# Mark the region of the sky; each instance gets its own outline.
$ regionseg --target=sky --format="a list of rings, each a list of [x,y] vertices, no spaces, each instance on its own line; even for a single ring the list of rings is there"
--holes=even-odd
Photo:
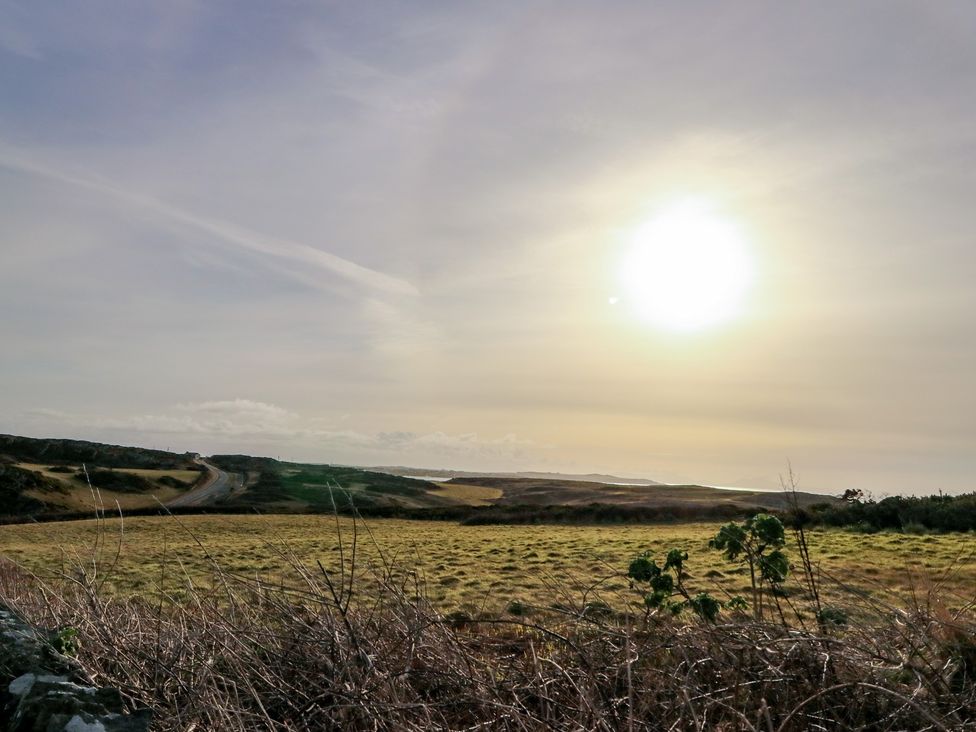
[[[666,481],[773,488],[791,463],[803,489],[831,494],[856,487],[874,494],[972,491],[976,462],[976,125],[976,6],[970,2],[485,2],[70,2],[0,1],[0,433],[87,439],[199,452],[244,452],[305,461],[481,470],[597,471]],[[641,227],[693,199],[736,228],[748,248],[753,273],[734,316],[705,328],[679,332],[644,319],[621,274]]]

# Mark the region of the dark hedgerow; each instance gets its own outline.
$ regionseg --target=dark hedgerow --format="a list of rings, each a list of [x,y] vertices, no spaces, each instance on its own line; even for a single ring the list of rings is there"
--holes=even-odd
[[[103,469],[95,469],[84,471],[79,471],[75,476],[82,481],[87,481],[94,487],[111,491],[139,493],[147,492],[153,489],[153,483],[139,475],[127,472]]]
[[[794,512],[795,520],[837,527],[854,527],[867,532],[883,530],[918,530],[922,528],[931,531],[943,532],[954,531],[976,531],[976,492],[956,496],[942,495],[920,496],[893,496],[878,500],[864,500],[856,495],[842,504],[818,504]]]

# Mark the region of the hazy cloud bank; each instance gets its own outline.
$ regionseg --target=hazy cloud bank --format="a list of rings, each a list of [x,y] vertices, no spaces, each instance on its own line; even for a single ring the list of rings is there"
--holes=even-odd
[[[208,453],[221,450],[245,451],[254,449],[286,459],[339,462],[354,462],[347,456],[358,455],[358,459],[387,464],[391,462],[420,465],[447,465],[452,460],[468,464],[482,464],[487,469],[525,460],[529,451],[547,448],[511,434],[489,439],[475,433],[451,434],[440,431],[425,433],[406,431],[368,433],[324,424],[322,419],[308,418],[272,404],[239,398],[231,400],[179,404],[155,414],[116,416],[81,414],[46,408],[30,409],[21,417],[41,435],[56,436],[98,435],[113,441]]]

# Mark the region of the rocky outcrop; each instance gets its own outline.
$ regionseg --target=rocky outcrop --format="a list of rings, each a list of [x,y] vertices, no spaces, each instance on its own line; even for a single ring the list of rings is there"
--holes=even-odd
[[[0,732],[145,732],[149,729],[150,713],[146,709],[132,714],[126,714],[121,696],[117,689],[96,687],[74,660],[58,652],[55,647],[63,636],[49,636],[22,621],[15,613],[0,605]]]

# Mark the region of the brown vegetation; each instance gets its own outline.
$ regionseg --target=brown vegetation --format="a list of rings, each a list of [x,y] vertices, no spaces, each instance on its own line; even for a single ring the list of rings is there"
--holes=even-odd
[[[963,729],[976,727],[976,624],[968,609],[950,612],[942,606],[938,585],[903,608],[878,597],[842,587],[860,607],[859,622],[850,626],[819,629],[732,614],[715,624],[665,618],[653,613],[609,613],[589,595],[562,604],[559,614],[537,619],[522,605],[500,616],[443,615],[428,600],[424,574],[398,570],[380,546],[372,548],[380,560],[364,567],[361,543],[370,542],[368,526],[356,522],[343,533],[339,561],[331,566],[305,563],[284,544],[277,548],[300,582],[270,584],[211,565],[212,581],[203,586],[186,579],[180,598],[120,599],[105,590],[121,548],[101,532],[88,558],[81,559],[55,582],[45,582],[8,563],[0,574],[0,597],[37,624],[77,630],[80,660],[99,682],[120,686],[132,704],[155,708],[158,730],[429,730],[433,729],[566,730],[681,730]],[[365,573],[374,589],[366,596],[355,595]]]
[[[466,477],[449,481],[445,485],[458,484],[496,489],[500,494],[495,505],[518,506],[581,506],[597,503],[604,505],[649,508],[665,506],[683,506],[688,507],[725,505],[745,509],[787,509],[797,502],[802,506],[818,503],[833,503],[837,500],[821,494],[723,489],[697,485],[619,485],[585,481],[557,479],[489,477]]]

